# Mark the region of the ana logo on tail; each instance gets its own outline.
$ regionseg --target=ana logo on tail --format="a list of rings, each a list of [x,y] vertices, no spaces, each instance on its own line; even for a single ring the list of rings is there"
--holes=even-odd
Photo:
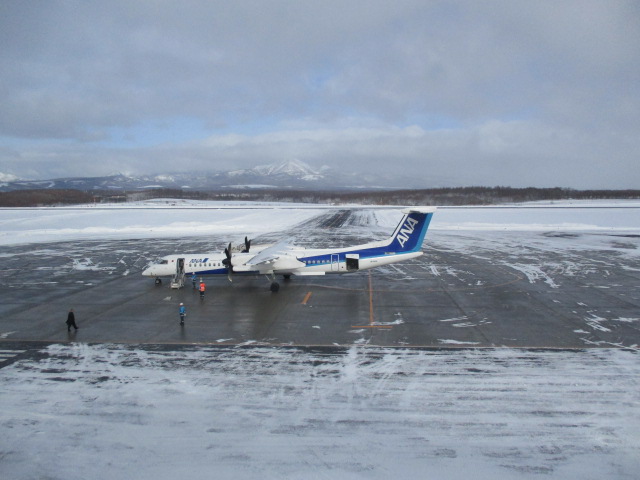
[[[406,242],[409,240],[411,234],[413,234],[415,227],[419,222],[419,221],[411,217],[407,217],[406,221],[398,233],[396,238],[402,247],[404,247]]]

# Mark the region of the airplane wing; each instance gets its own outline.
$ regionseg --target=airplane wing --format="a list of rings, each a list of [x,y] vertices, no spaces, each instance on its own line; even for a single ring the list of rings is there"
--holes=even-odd
[[[290,253],[292,246],[289,240],[283,240],[261,251],[253,257],[245,262],[243,266],[234,267],[235,271],[258,271],[262,274],[270,274],[276,271],[297,269],[305,266],[305,263],[299,261],[295,256]]]
[[[286,255],[288,251],[292,248],[290,240],[287,239],[280,241],[269,247],[268,247],[261,251],[245,263],[255,265],[257,265],[271,261],[278,258],[283,255]]]

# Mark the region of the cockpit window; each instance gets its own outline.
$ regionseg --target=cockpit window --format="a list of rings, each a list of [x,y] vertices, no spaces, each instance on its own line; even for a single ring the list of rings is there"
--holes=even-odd
[[[168,260],[164,259],[162,259],[159,263],[160,265],[164,265],[168,264]]]

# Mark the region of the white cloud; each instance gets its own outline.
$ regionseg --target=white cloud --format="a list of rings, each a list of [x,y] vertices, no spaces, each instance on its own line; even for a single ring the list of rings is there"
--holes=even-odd
[[[17,180],[18,178],[17,176],[0,172],[0,182],[11,182]]]
[[[245,167],[268,160],[296,157],[312,162],[348,165],[353,168],[384,168],[392,162],[406,170],[447,171],[455,183],[465,184],[472,179],[490,183],[515,184],[526,178],[545,183],[551,180],[562,185],[637,186],[640,176],[636,155],[640,126],[640,10],[635,2],[606,3],[594,0],[563,2],[496,1],[484,3],[457,1],[429,2],[419,0],[390,3],[381,1],[305,3],[248,1],[167,3],[145,2],[90,2],[74,3],[8,2],[0,6],[0,79],[0,136],[12,145],[13,152],[0,151],[0,169],[23,177],[37,170],[41,175],[124,170],[147,172],[175,165],[226,170],[230,162]],[[203,126],[211,133],[188,143],[174,132],[182,118]],[[604,176],[590,166],[604,161],[612,167]],[[156,140],[149,143],[150,124]]]

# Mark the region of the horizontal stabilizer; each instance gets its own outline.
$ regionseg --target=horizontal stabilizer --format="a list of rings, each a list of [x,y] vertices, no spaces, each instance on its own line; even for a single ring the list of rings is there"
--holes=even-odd
[[[424,213],[422,214],[434,213],[437,209],[437,207],[431,206],[428,207],[424,206],[422,207],[408,207],[402,210],[402,213],[406,214],[413,213]]]

